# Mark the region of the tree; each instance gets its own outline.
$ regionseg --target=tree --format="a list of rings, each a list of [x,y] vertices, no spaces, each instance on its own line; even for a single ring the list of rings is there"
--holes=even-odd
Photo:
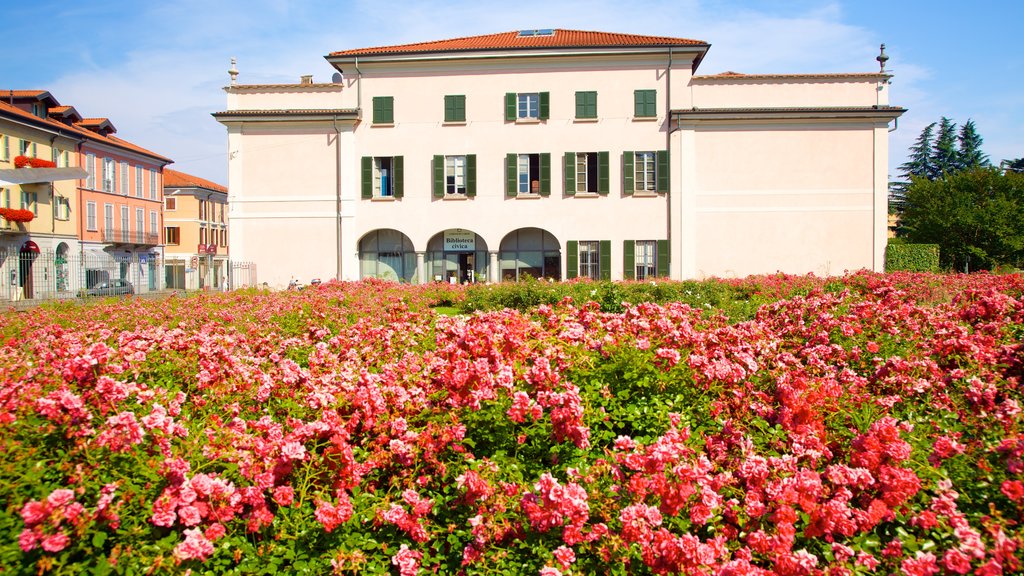
[[[1017,173],[1024,173],[1024,157],[1014,160],[1005,160],[1007,170]]]
[[[901,177],[907,184],[915,176],[929,178],[934,172],[932,159],[933,149],[933,133],[936,123],[933,122],[925,127],[914,144],[910,149],[909,160],[899,167]]]
[[[942,117],[939,123],[938,133],[935,140],[931,158],[933,172],[928,175],[929,179],[933,180],[941,177],[945,174],[954,173],[958,168],[958,158],[956,124],[946,117]]]
[[[983,140],[981,136],[977,133],[973,121],[969,119],[961,128],[958,136],[957,169],[961,170],[979,167],[991,166],[988,156],[982,152],[981,147]]]
[[[940,263],[945,267],[961,271],[991,268],[1004,265],[1024,268],[1024,175],[1011,172],[1003,173],[991,167],[982,167],[950,173],[937,180],[915,177],[907,189],[901,225],[909,242],[938,244],[940,248]]]

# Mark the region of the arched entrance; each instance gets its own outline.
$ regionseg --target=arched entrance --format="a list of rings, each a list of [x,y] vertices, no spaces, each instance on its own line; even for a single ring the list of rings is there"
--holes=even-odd
[[[509,233],[501,240],[499,256],[501,280],[519,280],[525,277],[561,279],[561,257],[560,246],[557,240],[551,233],[539,228],[520,228]]]
[[[68,258],[69,247],[66,243],[60,242],[55,251],[54,264],[55,284],[57,292],[66,292],[69,288],[69,281]]]
[[[470,283],[486,280],[489,261],[487,246],[483,238],[472,231],[463,229],[449,229],[435,235],[429,240],[425,257],[427,280],[457,283]]]
[[[19,283],[22,288],[22,297],[26,299],[30,299],[34,298],[33,265],[40,252],[39,246],[34,242],[28,239],[21,247],[19,253]]]
[[[376,278],[414,283],[416,274],[416,256],[412,243],[406,235],[399,231],[391,229],[379,229],[368,233],[359,241],[360,278]]]

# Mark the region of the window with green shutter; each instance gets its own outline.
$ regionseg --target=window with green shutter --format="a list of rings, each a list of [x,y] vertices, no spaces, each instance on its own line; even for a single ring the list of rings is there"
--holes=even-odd
[[[635,247],[636,241],[632,240],[625,240],[623,243],[623,278],[626,280],[634,280],[636,277],[635,262]]]
[[[669,158],[666,150],[659,151],[624,151],[623,156],[623,177],[624,195],[630,195],[637,193],[668,193],[670,188]]]
[[[657,117],[656,100],[656,90],[634,90],[634,117]]]
[[[566,246],[566,275],[567,279],[577,278],[579,275],[578,260],[578,241],[567,241]]]
[[[609,179],[608,172],[609,152],[565,152],[563,159],[563,170],[565,189],[565,193],[570,196],[580,193],[607,194],[609,190]]]
[[[404,159],[401,155],[393,157],[361,157],[361,195],[362,199],[383,198],[402,198],[404,194]]]
[[[550,92],[535,92],[531,93],[505,93],[505,121],[545,120],[549,118],[550,110]]]
[[[506,196],[511,197],[521,195],[526,196],[530,195],[549,196],[551,191],[551,153],[533,154],[507,154],[506,159]]]
[[[389,96],[378,96],[372,98],[373,114],[372,120],[373,124],[390,124],[394,123],[394,106],[393,97]]]
[[[597,119],[597,91],[578,91],[575,93],[576,107],[575,117],[578,119]]]
[[[444,122],[465,122],[466,118],[465,111],[465,95],[446,95],[444,98]]]
[[[611,254],[611,242],[608,240],[603,240],[599,242],[599,259],[600,263],[599,278],[601,280],[611,280],[611,266],[610,262]]]
[[[437,198],[448,198],[471,197],[476,196],[476,155],[454,155],[446,156],[436,155],[433,159],[433,184],[432,188],[433,196]]]

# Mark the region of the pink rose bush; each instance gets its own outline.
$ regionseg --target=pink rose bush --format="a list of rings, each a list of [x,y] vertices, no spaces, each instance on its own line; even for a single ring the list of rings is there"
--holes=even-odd
[[[0,330],[0,493],[7,506],[0,509],[0,565],[12,573],[95,573],[540,574],[719,574],[723,575],[1004,574],[1022,573],[1024,494],[1024,277],[860,273],[838,278],[772,276],[699,283],[570,283],[485,286],[401,286],[384,282],[328,283],[299,292],[252,291],[38,309],[4,316]],[[438,304],[475,312],[450,316],[435,312]]]

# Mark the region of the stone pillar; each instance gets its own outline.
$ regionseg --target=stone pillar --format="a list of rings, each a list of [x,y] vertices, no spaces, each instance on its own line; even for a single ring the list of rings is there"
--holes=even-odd
[[[497,251],[489,251],[489,266],[488,281],[493,282],[500,282],[500,277],[499,260]]]

